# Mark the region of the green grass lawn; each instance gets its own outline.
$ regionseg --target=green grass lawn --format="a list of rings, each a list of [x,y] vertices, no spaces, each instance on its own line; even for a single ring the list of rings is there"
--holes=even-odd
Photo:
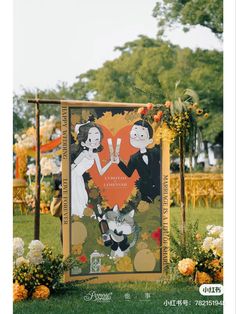
[[[92,285],[93,284],[83,284],[69,290],[61,291],[60,294],[54,295],[47,301],[34,301],[30,300],[14,304],[14,313],[30,313],[58,313],[56,314],[65,313],[127,313],[191,313],[223,313],[223,308],[216,301],[220,302],[223,297],[204,297],[200,295],[197,287],[186,283],[163,284],[159,283],[145,283],[124,283]],[[45,244],[53,248],[55,253],[61,253],[61,247],[59,234],[60,232],[60,220],[49,215],[41,215],[40,240]],[[223,212],[222,208],[199,208],[193,209],[189,208],[187,211],[187,222],[194,222],[199,219],[199,232],[204,233],[205,229],[208,224],[223,225]],[[33,230],[34,222],[34,216],[16,214],[13,219],[14,223],[14,237],[20,237],[25,241],[25,248],[33,238],[34,234]],[[97,293],[112,293],[110,302],[85,301],[84,298],[91,290]],[[180,222],[180,209],[175,207],[171,207],[171,224]],[[176,306],[165,305],[165,300],[176,302]],[[125,300],[126,293],[130,293],[130,300]],[[214,301],[216,305],[210,306],[210,301]],[[188,303],[188,305],[182,305],[184,299],[184,304]]]

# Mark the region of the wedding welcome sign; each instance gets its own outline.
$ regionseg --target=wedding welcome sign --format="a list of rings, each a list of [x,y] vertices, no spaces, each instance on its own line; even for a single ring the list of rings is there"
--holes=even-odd
[[[169,150],[170,138],[164,129],[158,134],[152,125],[140,117],[138,110],[143,104],[75,101],[61,101],[62,134],[62,183],[63,195],[62,199],[63,211],[63,252],[65,256],[74,255],[80,262],[81,267],[77,266],[65,274],[65,281],[71,281],[81,279],[93,278],[90,282],[94,283],[116,281],[139,280],[154,281],[159,279],[165,270],[169,259],[169,183],[170,179],[169,170]]]

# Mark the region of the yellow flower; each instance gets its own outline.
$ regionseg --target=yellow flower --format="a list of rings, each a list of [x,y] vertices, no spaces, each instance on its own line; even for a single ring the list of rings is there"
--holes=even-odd
[[[208,118],[209,114],[207,113],[205,113],[204,116],[206,118]]]
[[[88,182],[88,186],[90,190],[93,186],[94,188],[94,184],[93,180],[89,180]]]
[[[195,108],[199,107],[198,106],[197,102],[196,104],[195,102],[192,107]]]
[[[102,265],[101,267],[101,271],[102,273],[109,272],[111,268],[111,265]]]
[[[40,285],[36,287],[32,295],[32,298],[35,299],[47,299],[49,297],[50,293],[50,292],[49,288],[44,285]]]
[[[214,277],[214,281],[217,282],[223,282],[223,266],[221,269],[215,272]]]
[[[181,259],[183,260],[179,261],[178,265],[178,269],[181,274],[185,276],[188,276],[193,274],[195,268],[196,262],[189,258],[185,258],[187,259]]]
[[[199,241],[202,239],[200,234],[198,232],[195,236],[196,240]]]
[[[196,110],[197,115],[201,115],[203,112],[203,110],[199,108]]]
[[[141,234],[142,241],[143,240],[145,240],[143,241],[148,240],[149,236],[150,235],[146,232],[145,232]]]
[[[126,256],[123,257],[119,259],[118,260],[116,264],[116,267],[117,271],[124,272],[131,272],[133,271],[133,267],[132,262],[130,257]]]
[[[147,248],[149,246],[144,242],[139,242],[136,247],[137,247],[137,250],[142,250]]]
[[[210,284],[212,281],[212,279],[210,275],[205,272],[203,272],[197,271],[196,274],[195,279],[195,283],[199,285],[204,284]]]
[[[96,240],[98,244],[104,246],[104,243],[101,237],[100,237]]]
[[[139,212],[146,212],[149,208],[149,203],[145,201],[140,201],[140,202],[137,208]]]
[[[28,290],[24,288],[26,287],[23,285],[17,284],[19,283],[14,283],[13,286],[13,301],[16,302],[21,301],[26,299],[28,295]]]
[[[78,255],[80,255],[82,251],[83,246],[81,245],[83,244],[78,244],[76,245],[72,245],[72,253]]]

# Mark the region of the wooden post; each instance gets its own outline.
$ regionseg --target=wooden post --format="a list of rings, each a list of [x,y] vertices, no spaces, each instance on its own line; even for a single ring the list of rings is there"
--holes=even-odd
[[[36,165],[35,186],[35,211],[34,232],[34,239],[39,241],[40,237],[40,172],[41,174],[40,167],[40,113],[39,102],[36,95],[35,110],[36,130]]]
[[[182,239],[182,243],[185,247],[186,241],[186,218],[185,199],[185,186],[184,167],[184,136],[182,133],[179,137],[179,141],[180,157],[180,193],[181,211],[181,229]]]

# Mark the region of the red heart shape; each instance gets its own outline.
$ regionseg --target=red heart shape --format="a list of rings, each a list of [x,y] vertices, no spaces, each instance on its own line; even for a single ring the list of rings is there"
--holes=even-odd
[[[139,178],[139,176],[136,170],[130,178],[125,175],[120,169],[117,164],[112,164],[108,170],[101,177],[98,171],[95,163],[89,172],[95,184],[99,187],[101,195],[108,202],[109,207],[113,207],[116,203],[121,209],[133,190],[135,181]],[[104,137],[102,141],[102,144],[104,148],[101,152],[98,153],[102,167],[110,160],[110,155],[108,146],[107,141],[108,138],[111,138],[113,143],[113,148],[115,149],[117,138],[121,138],[120,154],[120,158],[127,164],[129,160],[131,155],[138,151],[138,150],[130,145],[130,131],[133,126],[126,126],[118,131],[113,137],[112,133],[106,127],[100,125],[103,131]]]

